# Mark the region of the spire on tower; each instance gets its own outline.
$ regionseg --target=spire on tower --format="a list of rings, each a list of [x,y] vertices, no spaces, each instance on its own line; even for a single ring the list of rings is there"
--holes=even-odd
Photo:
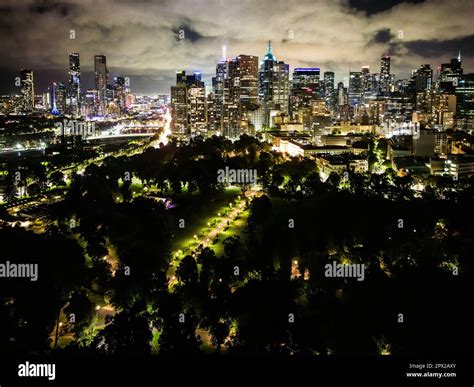
[[[268,42],[268,53],[271,54],[272,54],[272,50],[271,41],[270,39]]]
[[[458,55],[458,61],[461,62],[461,50],[459,50]]]
[[[223,61],[227,61],[227,46],[224,44],[222,47],[222,59]]]

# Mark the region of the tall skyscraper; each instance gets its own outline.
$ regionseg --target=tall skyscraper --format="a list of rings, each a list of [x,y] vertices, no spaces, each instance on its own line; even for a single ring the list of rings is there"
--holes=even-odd
[[[327,107],[330,108],[334,107],[334,83],[335,79],[334,76],[334,72],[330,71],[325,71],[324,74],[323,82],[324,98]]]
[[[266,107],[277,109],[284,113],[288,114],[289,104],[289,66],[282,61],[277,61],[272,52],[271,42],[269,42],[267,53],[260,65],[259,78],[259,100],[264,103]]]
[[[67,98],[66,102],[67,108],[67,112],[75,116],[79,116],[81,111],[81,107],[80,70],[80,59],[78,53],[69,53],[68,87],[67,85]]]
[[[216,67],[216,76],[212,80],[213,91],[215,96],[214,113],[210,120],[216,120],[212,124],[213,128],[218,131],[223,132],[224,122],[224,105],[225,87],[225,83],[227,76],[228,69],[227,56],[226,58],[227,52],[225,44],[222,50],[222,58],[218,63]]]
[[[390,92],[391,83],[390,64],[391,58],[387,55],[383,55],[381,58],[381,66],[379,84],[379,91],[385,94]]]
[[[189,132],[192,136],[197,135],[207,136],[208,123],[207,120],[207,106],[205,86],[201,79],[201,72],[195,72],[192,76],[187,76],[187,106],[188,124]]]
[[[176,85],[171,87],[171,114],[172,118],[171,123],[171,127],[174,132],[186,133],[188,128],[187,105],[187,95],[186,78],[185,71],[177,71],[176,76]]]
[[[416,92],[421,92],[426,90],[430,90],[432,85],[433,71],[429,64],[425,64],[420,66],[420,68],[414,71],[412,77],[415,83],[415,88]]]
[[[35,105],[34,82],[33,70],[22,69],[20,78],[21,82],[21,103],[20,110],[25,113],[28,113],[34,111]]]
[[[311,102],[320,98],[320,68],[295,68],[293,73],[290,102],[291,115],[294,116],[300,108],[311,108]]]
[[[126,85],[125,78],[120,76],[114,78],[113,92],[114,94],[114,101],[117,105],[120,110],[121,114],[123,112],[125,108],[126,96],[128,91]]]
[[[172,130],[178,133],[189,136],[200,135],[206,136],[208,127],[207,103],[206,99],[205,86],[201,79],[201,73],[196,72],[192,75],[188,75],[183,71],[178,71],[176,86],[171,86]]]
[[[51,89],[51,98],[52,108],[51,113],[54,115],[65,114],[66,110],[66,106],[67,90],[66,85],[60,82],[53,82]]]
[[[109,74],[107,68],[105,55],[94,55],[95,80],[95,88],[98,94],[98,113],[102,115],[106,114],[107,98],[107,87],[109,79]]]
[[[364,89],[363,86],[362,72],[350,72],[349,77],[349,104],[352,106],[360,105],[361,100]]]
[[[241,133],[245,132],[249,121],[250,113],[259,108],[258,87],[258,57],[249,55],[240,55],[228,63],[228,72],[225,84],[224,97],[224,135],[230,138],[235,138],[239,137]]]
[[[362,84],[363,92],[368,92],[372,91],[372,76],[370,73],[370,67],[368,66],[363,66],[361,70]]]
[[[458,57],[451,59],[450,63],[445,63],[441,65],[439,79],[439,85],[440,89],[449,92],[453,92],[460,79],[463,74],[461,55],[459,51]]]
[[[474,72],[469,74],[465,74],[461,76],[458,82],[458,86],[455,88],[456,102],[456,117],[457,125],[458,129],[470,130],[474,130]]]

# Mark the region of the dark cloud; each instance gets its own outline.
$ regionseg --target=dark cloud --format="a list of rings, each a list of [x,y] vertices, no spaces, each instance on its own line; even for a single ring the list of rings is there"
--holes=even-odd
[[[64,17],[68,16],[73,9],[76,8],[74,4],[56,1],[46,0],[39,0],[32,3],[28,8],[31,13],[36,14],[56,13]]]
[[[433,40],[429,41],[425,40],[416,40],[405,43],[404,45],[408,50],[409,54],[415,54],[427,58],[439,58],[448,55],[449,58],[457,56],[459,50],[466,55],[471,56],[474,45],[474,35],[470,35],[465,37],[448,40]]]
[[[410,3],[414,4],[421,3],[425,0],[364,0],[349,0],[349,6],[359,11],[364,11],[367,15],[371,15],[388,10],[392,8],[397,5],[404,3]]]
[[[392,31],[388,28],[384,28],[386,29],[381,29],[379,30],[374,34],[369,42],[369,44],[375,44],[386,43],[390,42],[391,39],[395,38],[395,35],[390,32]]]
[[[178,27],[173,28],[173,32],[176,36],[176,40],[179,41],[187,39],[193,43],[197,42],[197,41],[205,36],[202,35],[193,28],[189,20],[182,22]],[[184,39],[181,38],[181,35],[184,36]]]

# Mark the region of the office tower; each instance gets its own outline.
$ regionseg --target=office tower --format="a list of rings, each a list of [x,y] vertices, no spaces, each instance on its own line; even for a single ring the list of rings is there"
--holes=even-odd
[[[53,82],[51,89],[51,102],[52,106],[51,113],[54,115],[64,114],[66,109],[66,86],[60,82]]]
[[[51,91],[48,87],[48,92],[42,94],[42,105],[44,110],[49,111],[52,109],[51,98]]]
[[[337,98],[337,102],[338,106],[341,106],[346,105],[347,101],[346,100],[346,95],[343,81],[338,83]]]
[[[282,61],[277,61],[272,52],[271,42],[269,42],[268,51],[260,65],[259,78],[259,100],[264,103],[267,108],[277,109],[286,114],[288,114],[289,102],[289,66]]]
[[[240,55],[228,63],[228,74],[225,82],[224,99],[224,136],[231,138],[238,138],[243,131],[244,133],[247,125],[248,125],[250,113],[259,108],[258,93],[258,56]]]
[[[171,117],[172,115],[171,127],[173,131],[181,133],[186,133],[188,128],[187,111],[187,97],[186,76],[184,71],[177,71],[176,76],[176,85],[171,87]]]
[[[390,92],[392,78],[390,74],[390,62],[391,58],[387,55],[383,55],[381,58],[381,66],[379,84],[379,91],[385,94]]]
[[[362,95],[364,90],[363,85],[362,76],[363,72],[350,72],[349,77],[349,105],[354,106],[360,105]]]
[[[363,66],[361,70],[362,86],[364,94],[366,92],[371,92],[372,90],[372,76],[370,73],[370,67],[368,66]]]
[[[119,76],[114,78],[113,93],[113,99],[114,101],[117,105],[120,110],[121,114],[125,109],[126,96],[128,91],[129,90],[127,90],[124,77]]]
[[[207,109],[205,85],[202,81],[201,74],[200,72],[194,72],[192,76],[187,76],[187,80],[186,84],[187,88],[187,104],[188,124],[189,132],[192,136],[199,135],[207,136]]]
[[[320,68],[295,68],[293,74],[290,102],[291,115],[294,116],[299,109],[311,108],[311,102],[319,99],[320,93]]]
[[[201,73],[196,72],[192,75],[188,75],[183,71],[177,71],[177,81],[176,86],[171,87],[172,128],[176,132],[192,136],[197,135],[207,135],[207,129],[208,125],[206,96],[204,83],[201,79]]]
[[[94,55],[95,80],[95,88],[98,93],[98,114],[102,115],[106,115],[107,97],[107,89],[109,73],[108,72],[106,62],[106,55]]]
[[[227,58],[226,56],[227,52],[225,44],[222,50],[222,58],[218,63],[216,67],[216,76],[212,78],[213,92],[215,96],[215,103],[213,106],[214,112],[210,118],[209,123],[213,128],[212,130],[223,132],[224,120],[224,98],[225,82],[227,75]]]
[[[20,78],[21,82],[21,95],[20,110],[24,113],[29,113],[34,111],[35,105],[34,82],[33,70],[22,69]]]
[[[416,92],[419,92],[432,89],[431,88],[432,83],[433,71],[428,63],[419,67],[419,69],[414,71],[412,76],[412,80],[414,80],[415,88]]]
[[[243,113],[258,108],[259,104],[258,99],[258,56],[240,55],[232,60],[229,65],[229,78],[233,80],[232,85],[238,92],[240,106]]]
[[[451,59],[450,63],[445,63],[441,65],[439,79],[439,89],[450,92],[454,92],[456,85],[463,73],[461,57],[461,53],[459,51],[458,57]]]
[[[334,72],[329,71],[325,71],[327,72],[324,72],[323,80],[323,84],[324,98],[327,107],[330,108],[334,107]]]
[[[82,110],[82,114],[85,116],[92,116],[96,114],[97,114],[98,98],[98,94],[97,90],[93,89],[89,89],[85,92],[83,104],[81,105]]]
[[[80,82],[80,59],[78,53],[69,53],[69,67],[68,76],[67,95],[66,104],[68,113],[75,116],[79,116],[81,112],[81,105]]]
[[[455,89],[456,101],[456,121],[458,129],[470,130],[474,130],[474,73],[470,73],[460,76],[458,83],[458,85]]]
[[[213,91],[207,95],[207,119],[208,125],[209,135],[217,134],[221,129],[219,119],[217,118],[216,103],[216,95]]]

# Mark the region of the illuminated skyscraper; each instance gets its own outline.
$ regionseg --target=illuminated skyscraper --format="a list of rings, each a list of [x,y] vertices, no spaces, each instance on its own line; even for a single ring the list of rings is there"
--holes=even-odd
[[[349,79],[349,104],[353,106],[355,105],[359,105],[360,103],[364,88],[363,89],[362,72],[350,72]]]
[[[109,74],[107,68],[105,55],[94,55],[95,80],[95,88],[98,93],[98,113],[102,115],[106,113],[107,97],[107,89]]]
[[[258,87],[258,57],[249,55],[240,55],[228,63],[228,74],[225,82],[224,99],[224,134],[226,137],[233,138],[239,137],[245,130],[249,120],[250,113],[259,108]]]
[[[430,90],[432,85],[433,71],[429,63],[424,65],[420,66],[420,68],[414,71],[412,77],[415,83],[415,91],[419,92],[427,90]]]
[[[320,98],[320,68],[295,68],[293,74],[290,102],[291,115],[293,116],[300,108],[311,108],[311,102]]]
[[[288,115],[289,101],[289,66],[282,61],[278,62],[272,52],[271,42],[269,42],[267,54],[265,56],[260,66],[259,77],[259,99],[268,107],[275,108]]]
[[[113,98],[115,103],[116,103],[119,108],[121,112],[123,112],[125,108],[126,96],[128,92],[128,90],[126,86],[126,82],[124,77],[119,76],[114,78],[113,92],[114,96]]]
[[[67,98],[66,102],[67,108],[67,112],[75,116],[79,116],[81,111],[80,76],[80,59],[78,53],[70,53],[69,56],[68,87],[67,88]]]
[[[192,75],[188,75],[183,71],[178,71],[176,86],[171,87],[172,128],[175,132],[187,135],[201,135],[206,136],[208,127],[207,114],[207,104],[205,90],[205,84],[201,80],[201,73],[196,72]]]
[[[451,59],[450,63],[445,63],[441,65],[439,79],[439,85],[441,89],[446,91],[453,92],[460,79],[463,74],[462,63],[461,58],[461,54],[459,51],[458,57]]]
[[[217,130],[222,133],[224,125],[224,100],[225,82],[227,75],[228,68],[226,54],[227,56],[226,47],[224,44],[221,60],[218,63],[216,67],[216,76],[212,80],[213,91],[215,96],[215,100],[213,108],[214,109],[214,113],[210,119],[215,121],[209,123],[213,126],[213,130]]]
[[[458,85],[455,89],[455,93],[457,102],[456,111],[456,117],[457,125],[458,129],[470,130],[474,130],[474,72],[469,74],[465,74],[461,76],[458,82]]]
[[[391,83],[390,66],[390,62],[391,58],[387,55],[383,55],[381,58],[381,66],[379,84],[379,90],[383,93],[389,93],[390,91]]]
[[[325,71],[324,74],[323,83],[324,99],[326,103],[326,106],[330,108],[334,106],[334,72],[330,71]]]
[[[20,78],[21,82],[21,103],[20,110],[24,113],[28,113],[34,111],[35,105],[34,82],[33,70],[22,69]]]

